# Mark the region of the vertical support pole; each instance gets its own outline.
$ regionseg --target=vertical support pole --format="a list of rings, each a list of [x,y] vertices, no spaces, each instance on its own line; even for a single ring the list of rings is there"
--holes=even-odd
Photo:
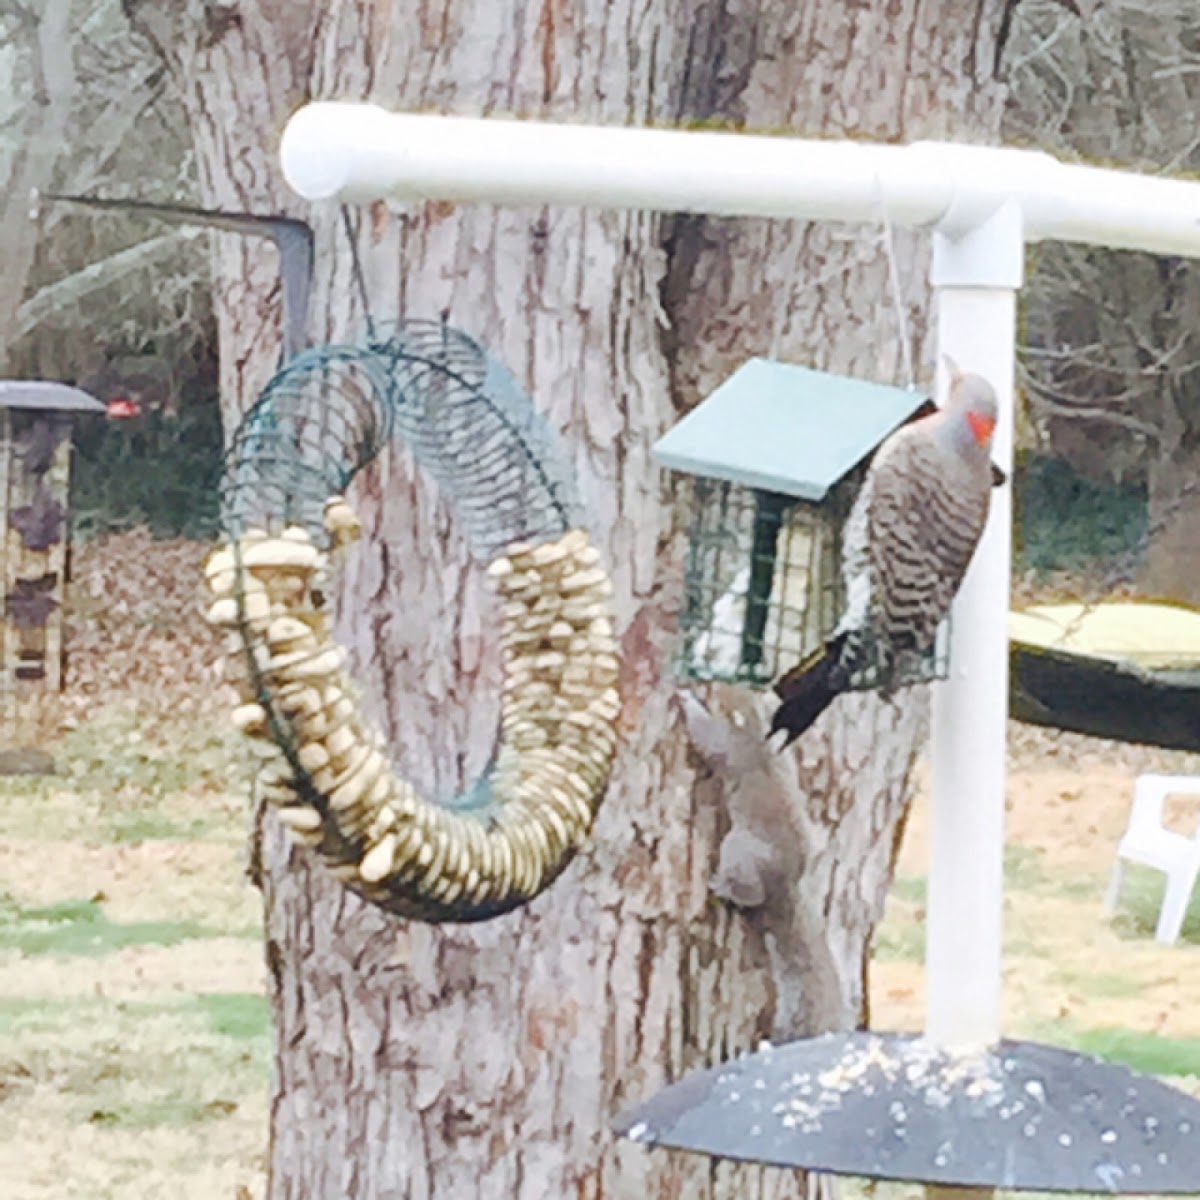
[[[1011,482],[993,491],[988,524],[953,608],[948,679],[934,686],[932,721],[933,789],[927,920],[927,1037],[946,1044],[989,1043],[999,1037],[1008,670],[1007,620],[1011,581],[1012,501],[1016,295],[1023,280],[1024,240],[1020,208],[1011,202],[959,238],[935,233],[932,280],[937,294],[939,396],[948,380],[943,355],[949,355],[961,370],[977,373],[992,383],[1000,406],[992,456]],[[988,1189],[927,1188],[929,1200],[992,1194]]]
[[[1008,655],[1007,622],[1011,573],[1012,509],[1010,483],[993,490],[989,521],[952,612],[949,678],[935,686],[932,717],[933,805],[927,927],[927,1036],[943,1043],[987,1043],[999,1035]],[[1024,239],[1020,208],[1011,202],[959,238],[935,233],[932,280],[938,297],[939,372],[944,388],[947,354],[964,370],[983,375],[994,387],[1000,407],[993,451],[994,460],[1011,478],[1014,423],[1013,397],[1017,291],[1023,280]]]

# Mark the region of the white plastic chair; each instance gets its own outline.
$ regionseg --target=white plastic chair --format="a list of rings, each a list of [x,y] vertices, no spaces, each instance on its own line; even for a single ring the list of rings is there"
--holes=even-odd
[[[1167,880],[1155,934],[1157,942],[1170,945],[1177,942],[1200,869],[1200,828],[1190,837],[1165,827],[1162,818],[1166,797],[1179,794],[1200,795],[1200,776],[1145,774],[1136,779],[1132,808],[1127,828],[1117,848],[1117,856],[1105,898],[1105,908],[1110,912],[1116,908],[1123,879],[1125,861],[1136,862],[1163,872]]]

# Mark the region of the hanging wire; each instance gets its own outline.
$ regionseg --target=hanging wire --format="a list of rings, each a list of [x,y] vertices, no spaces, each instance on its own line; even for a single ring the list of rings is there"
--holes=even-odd
[[[897,321],[897,329],[907,389],[911,391],[917,391],[913,353],[906,311],[901,290],[899,273],[894,244],[894,230],[881,197],[879,204],[882,239],[888,267],[889,287]]]
[[[364,272],[358,248],[358,241],[349,207],[343,204],[340,209],[344,228],[350,250],[352,274],[364,313],[367,332],[368,343],[373,344],[376,339],[376,329],[370,306]]]

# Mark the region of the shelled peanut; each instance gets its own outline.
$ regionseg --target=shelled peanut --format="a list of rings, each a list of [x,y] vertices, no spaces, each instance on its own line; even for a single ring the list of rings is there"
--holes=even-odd
[[[577,847],[589,828],[615,749],[615,721],[619,711],[617,646],[611,617],[611,584],[599,565],[600,555],[583,530],[572,530],[557,540],[532,546],[516,543],[487,569],[502,601],[505,681],[502,703],[502,760],[496,769],[510,795],[500,818],[506,838],[515,848],[514,885],[532,893],[565,851]]]
[[[500,751],[492,782],[497,804],[487,821],[424,803],[407,783],[394,777],[383,746],[362,724],[357,695],[320,603],[327,557],[303,528],[290,527],[277,534],[255,529],[211,555],[204,570],[212,596],[207,619],[231,633],[230,655],[242,689],[232,720],[262,754],[259,789],[297,839],[319,845],[334,874],[366,891],[419,896],[424,904],[478,906],[536,894],[587,835],[613,756],[619,707],[617,649],[609,601],[611,587],[585,532],[576,529],[551,542],[513,545],[488,568],[502,602],[505,676]],[[343,497],[331,497],[324,509],[324,524],[334,550],[360,535],[359,521]]]
[[[342,832],[355,834],[355,817],[386,800],[393,780],[385,757],[372,745],[360,725],[351,681],[343,673],[344,652],[332,639],[327,619],[314,597],[312,584],[325,567],[325,556],[304,528],[290,527],[274,538],[263,531],[249,530],[238,543],[215,551],[204,570],[213,599],[207,614],[209,622],[236,632],[230,652],[240,678],[243,700],[234,713],[234,723],[253,740],[282,739],[290,746],[294,767],[304,772],[338,815]],[[297,832],[315,835],[321,819],[297,814],[305,809],[292,779],[272,777],[264,789],[268,799],[289,812],[286,822]]]

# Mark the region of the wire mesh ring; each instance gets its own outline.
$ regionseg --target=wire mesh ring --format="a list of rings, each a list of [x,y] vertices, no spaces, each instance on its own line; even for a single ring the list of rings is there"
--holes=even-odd
[[[234,718],[262,756],[256,787],[296,838],[315,850],[340,880],[388,911],[432,921],[478,920],[512,909],[546,889],[585,842],[603,794],[615,749],[619,668],[607,573],[578,516],[578,499],[554,438],[527,398],[468,338],[437,325],[409,323],[386,342],[366,348],[326,347],[298,358],[269,385],[232,440],[223,496],[228,540],[206,562],[210,621],[229,630],[242,693]],[[345,653],[333,640],[324,603],[332,554],[359,534],[358,519],[341,493],[393,437],[409,446],[456,509],[465,508],[469,539],[501,601],[504,684],[498,745],[491,769],[467,791],[484,802],[462,807],[431,804],[392,771],[384,741],[363,719],[357,688],[344,670]],[[502,480],[506,504],[473,505],[472,479]],[[464,453],[464,437],[476,432],[475,453]]]

